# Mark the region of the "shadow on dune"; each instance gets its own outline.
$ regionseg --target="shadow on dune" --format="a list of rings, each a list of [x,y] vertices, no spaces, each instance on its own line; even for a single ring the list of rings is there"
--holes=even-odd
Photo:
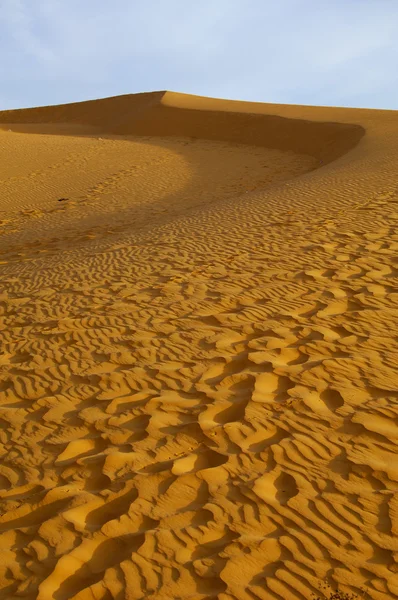
[[[167,138],[186,138],[192,143],[202,140],[254,146],[270,150],[289,152],[315,158],[313,165],[308,171],[322,167],[343,155],[356,146],[366,131],[361,126],[347,123],[314,121],[285,117],[266,113],[273,108],[266,104],[219,100],[169,92],[155,92],[120,96],[63,105],[4,111],[0,113],[0,127],[5,129],[9,123],[15,131],[40,134],[98,137],[102,135],[108,138],[124,139],[161,148],[167,148]],[[151,203],[151,208],[157,215],[148,213],[135,207],[116,207],[117,217],[113,224],[117,232],[124,232],[134,224],[134,232],[146,230],[148,226],[162,225],[176,217],[179,202],[197,193],[206,174],[203,165],[191,162],[189,184],[171,194],[163,195]],[[91,214],[79,216],[79,231],[83,232],[98,227],[98,234],[108,217],[99,203]],[[55,239],[64,237],[63,226],[53,221],[46,232]],[[176,152],[185,161],[184,147],[181,143]],[[249,191],[265,188],[253,178],[253,186]],[[164,214],[170,203],[173,207],[169,214]],[[15,251],[13,240],[9,239],[10,245]],[[238,195],[248,190],[237,189]],[[270,181],[264,187],[268,187],[275,181]],[[8,243],[5,235],[3,240]]]
[[[364,128],[355,124],[302,120],[267,114],[270,110],[269,104],[220,100],[161,91],[157,92],[126,95],[63,105],[4,111],[0,112],[0,123],[37,124],[66,124],[94,128],[105,133],[120,135],[190,137],[252,145],[310,155],[326,164],[345,154],[357,144],[365,133]]]

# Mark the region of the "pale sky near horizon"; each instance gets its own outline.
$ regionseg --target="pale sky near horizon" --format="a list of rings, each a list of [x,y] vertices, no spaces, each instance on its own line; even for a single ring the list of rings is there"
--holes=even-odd
[[[343,106],[398,109],[398,0],[199,0],[76,0],[0,0],[0,110],[71,102],[143,91],[168,90],[216,97],[276,103]]]

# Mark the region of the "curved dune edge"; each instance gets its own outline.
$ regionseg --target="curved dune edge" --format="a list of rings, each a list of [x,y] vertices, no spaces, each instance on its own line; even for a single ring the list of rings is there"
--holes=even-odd
[[[108,230],[137,234],[185,215],[195,210],[218,206],[222,202],[274,186],[301,176],[319,168],[320,164],[314,157],[278,150],[214,140],[207,140],[176,136],[120,136],[99,132],[87,126],[62,124],[26,124],[22,126],[12,123],[9,129],[0,129],[0,261],[19,262],[22,253],[28,261],[30,254],[26,247],[33,247],[48,255],[60,250],[65,253],[82,246],[91,251],[93,240],[105,242]]]
[[[315,121],[268,114],[268,104],[234,101],[220,100],[171,92],[153,92],[120,96],[63,105],[6,111],[0,112],[0,123],[63,123],[83,125],[98,128],[102,131],[119,135],[160,136],[184,136],[246,144],[288,151],[313,156],[325,164],[346,153],[356,145],[365,133],[364,128],[357,124]]]
[[[77,246],[77,234],[49,250],[39,242],[25,245],[9,264],[0,264],[0,453],[0,598],[37,600],[310,600],[326,578],[332,587],[375,600],[398,599],[398,473],[396,462],[398,447],[398,293],[398,112],[266,105],[267,114],[282,119],[359,125],[367,133],[355,148],[329,165],[283,183],[216,202],[140,233],[125,230],[122,236],[110,233],[107,243],[94,231],[84,251],[64,252]],[[99,171],[112,159],[124,177],[105,183],[113,198],[127,185],[131,146],[121,141],[115,156],[108,152],[115,140],[40,138],[51,160],[29,173],[22,189],[17,173],[7,189],[36,190],[38,178],[46,174],[46,184],[69,180],[71,171],[53,154],[68,144],[69,166],[78,178],[92,158]],[[187,126],[179,104],[195,119],[213,118],[221,101],[166,94],[152,124],[154,130],[167,125],[164,115],[175,114],[175,126]],[[154,145],[148,154],[149,176],[161,181],[165,172],[181,169],[181,163],[168,163]],[[103,127],[98,113],[84,116],[98,132],[112,126],[116,117],[102,109]],[[29,144],[35,151],[36,137],[5,132],[1,144]],[[61,133],[66,117],[55,108],[43,116],[43,126],[52,121]],[[37,215],[37,232],[45,231],[53,216]],[[120,128],[130,118],[127,111],[118,115]],[[207,159],[200,174],[215,166]],[[94,188],[93,210],[100,190]],[[203,158],[209,146],[199,147]]]

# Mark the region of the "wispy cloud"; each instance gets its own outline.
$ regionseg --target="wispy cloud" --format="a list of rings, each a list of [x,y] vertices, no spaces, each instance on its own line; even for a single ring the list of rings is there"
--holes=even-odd
[[[24,0],[3,0],[1,5],[2,17],[0,24],[2,31],[3,47],[8,43],[11,45],[2,49],[7,52],[10,48],[15,51],[26,57],[29,61],[33,60],[40,64],[53,60],[54,55],[50,47],[48,47],[40,37],[40,31],[35,31],[37,23],[32,17],[27,4]],[[3,69],[7,66],[3,62]]]
[[[398,2],[394,0],[338,0],[329,3],[318,0],[250,0],[202,0],[198,4],[179,0],[119,0],[112,2],[100,0],[0,0],[1,13],[0,28],[1,75],[3,86],[0,108],[65,102],[132,92],[166,89],[209,95],[261,101],[315,104],[335,104],[398,108],[398,77],[396,73],[398,58]]]

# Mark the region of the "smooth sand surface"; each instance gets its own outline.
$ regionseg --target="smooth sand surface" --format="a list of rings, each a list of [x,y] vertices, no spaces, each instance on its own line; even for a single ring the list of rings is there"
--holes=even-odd
[[[0,112],[0,598],[7,600],[189,600],[308,600],[326,579],[331,587],[378,600],[398,598],[398,230],[398,112],[246,103],[159,92],[61,106]]]

